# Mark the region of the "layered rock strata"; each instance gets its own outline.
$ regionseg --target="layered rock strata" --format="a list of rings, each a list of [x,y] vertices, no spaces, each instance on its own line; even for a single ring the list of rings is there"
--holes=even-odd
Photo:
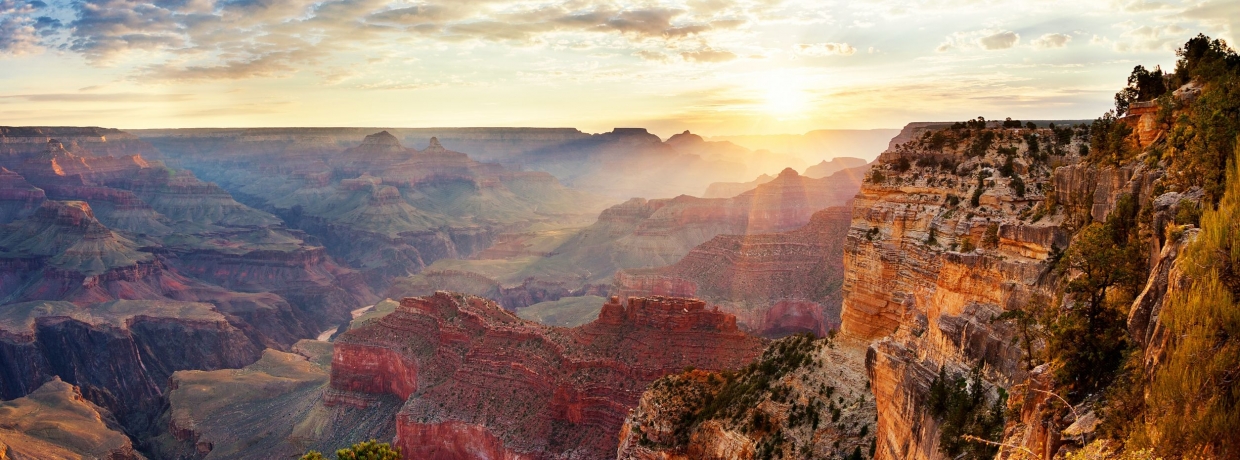
[[[633,199],[603,211],[595,223],[558,247],[552,256],[537,261],[525,271],[538,274],[557,273],[564,277],[581,277],[584,272],[587,282],[611,282],[616,270],[665,266],[676,263],[695,247],[719,235],[750,235],[788,231],[806,225],[814,213],[826,208],[845,204],[859,188],[861,170],[846,170],[827,178],[813,179],[802,176],[787,168],[775,179],[752,190],[731,198],[706,199],[687,196],[656,200]]]
[[[945,129],[941,127],[911,126],[917,132],[884,153],[855,201],[852,226],[846,243],[842,334],[870,343],[865,361],[878,411],[877,459],[941,459],[939,425],[927,405],[931,383],[942,373],[958,375],[978,366],[989,388],[1005,389],[1048,384],[1047,369],[1027,369],[1023,349],[1012,344],[1017,332],[1010,322],[996,320],[1002,313],[1025,307],[1039,296],[1046,301],[1058,298],[1050,270],[1077,230],[1090,223],[1104,221],[1125,194],[1136,198],[1137,207],[1151,206],[1153,185],[1162,173],[1141,163],[1117,167],[1084,164],[1076,154],[1087,137],[1079,127],[1064,137],[1049,129]],[[1021,444],[1050,456],[1057,452],[1060,426],[1024,413],[1025,420],[1009,421]],[[1013,404],[1023,403],[1030,411],[1046,402],[1043,393],[1028,391],[1013,396]],[[1160,250],[1154,237],[1154,254]]]
[[[706,308],[702,301],[659,297],[608,301],[594,322],[572,329],[550,327],[523,320],[485,299],[440,292],[430,297],[404,299],[395,312],[339,336],[334,347],[331,385],[340,404],[356,404],[368,395],[389,394],[408,400],[397,417],[396,443],[406,455],[421,458],[603,458],[615,453],[618,431],[626,411],[637,403],[641,390],[654,379],[690,366],[706,369],[734,368],[756,357],[765,343],[738,330],[733,316]]]
[[[852,218],[851,208],[836,208],[817,212],[805,226],[789,232],[751,235],[720,235],[696,247],[676,264],[654,269],[631,269],[618,272],[615,279],[615,292],[622,296],[639,296],[658,295],[700,297],[737,316],[742,326],[761,335],[776,336],[807,332],[822,336],[839,327],[844,244]]]

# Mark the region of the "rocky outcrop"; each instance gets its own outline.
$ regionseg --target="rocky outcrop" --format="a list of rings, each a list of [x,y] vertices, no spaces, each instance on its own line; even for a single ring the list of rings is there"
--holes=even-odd
[[[992,320],[1004,312],[1023,305],[1036,295],[1048,295],[1050,287],[1040,284],[1052,255],[1066,249],[1077,204],[1100,212],[1083,214],[1087,220],[1101,219],[1122,190],[1140,189],[1145,176],[1124,170],[1096,173],[1064,167],[1056,170],[1029,153],[1025,136],[1049,137],[1049,130],[993,130],[968,133],[948,129],[937,135],[955,139],[943,147],[931,146],[929,133],[898,145],[881,156],[872,179],[865,184],[856,200],[844,255],[845,273],[841,331],[847,336],[870,342],[866,365],[878,411],[876,458],[939,459],[937,422],[924,404],[931,384],[942,368],[949,376],[981,365],[990,383],[1006,387],[1027,377],[1020,350],[1010,345],[1014,332],[1007,323]],[[1013,175],[1005,178],[994,166],[1010,162]],[[1047,147],[1059,152],[1076,152],[1074,144]],[[1061,205],[1065,211],[1046,210],[1048,199]],[[1055,161],[1071,164],[1077,159],[1068,155]],[[980,156],[974,144],[989,147]],[[990,142],[978,142],[985,135]]]
[[[165,417],[169,430],[156,445],[155,455],[165,458],[235,458],[239,456],[270,458],[297,457],[310,450],[329,452],[344,446],[371,439],[390,439],[395,433],[394,416],[401,403],[394,397],[376,395],[368,399],[369,408],[361,409],[347,405],[323,406],[324,394],[329,391],[328,381],[332,347],[331,343],[306,340],[294,345],[288,353],[267,348],[259,360],[241,369],[224,369],[209,371],[179,371],[172,375],[168,393],[169,406]]]
[[[866,452],[874,440],[875,405],[866,388],[861,346],[855,343],[840,344],[828,338],[814,339],[804,336],[794,336],[772,343],[755,362],[740,370],[721,373],[693,370],[659,379],[648,387],[636,408],[630,412],[620,432],[619,459],[756,459],[840,458]]]
[[[152,429],[170,375],[180,369],[212,369],[243,366],[258,358],[261,346],[232,324],[210,304],[169,301],[115,301],[83,308],[67,302],[31,302],[8,305],[0,333],[0,345],[6,358],[0,379],[5,399],[28,394],[44,382],[57,378],[79,387],[87,399],[113,413],[129,431],[141,433]]]
[[[775,177],[767,174],[763,174],[750,182],[716,182],[709,185],[702,196],[704,198],[729,198],[754,189],[759,185],[767,183],[775,179]]]
[[[0,428],[0,452],[7,458],[50,458],[71,460],[92,459],[128,460],[143,458],[135,450],[129,438],[122,433],[111,413],[85,399],[78,388],[59,379],[52,379],[24,397],[0,403],[0,419],[4,420],[4,426]]]
[[[707,369],[729,369],[756,357],[764,342],[739,331],[733,316],[706,308],[702,301],[668,298],[632,298],[625,304],[614,298],[604,306],[597,321],[572,329],[550,327],[522,320],[488,300],[441,292],[429,297],[404,299],[394,313],[340,335],[333,358],[331,387],[339,393],[334,401],[347,405],[363,400],[350,394],[391,394],[408,400],[397,417],[396,443],[406,455],[422,458],[598,458],[608,456],[616,449],[616,435],[626,410],[636,404],[641,389],[657,378],[689,366]]]
[[[853,217],[850,208],[831,208],[816,213],[804,227],[784,233],[748,235],[720,235],[696,247],[677,263],[662,268],[622,270],[615,275],[615,292],[622,296],[666,295],[699,297],[736,316],[745,328],[761,335],[779,336],[806,331],[822,336],[839,326],[844,243]]]

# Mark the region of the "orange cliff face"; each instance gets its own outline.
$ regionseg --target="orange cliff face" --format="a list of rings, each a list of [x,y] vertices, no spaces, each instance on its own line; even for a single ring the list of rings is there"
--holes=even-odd
[[[394,314],[341,335],[336,342],[332,368],[330,403],[358,404],[368,394],[392,394],[408,400],[397,417],[396,445],[410,458],[454,459],[601,458],[614,456],[618,443],[616,436],[628,410],[636,405],[644,388],[654,379],[690,367],[717,370],[740,367],[758,356],[766,342],[738,330],[734,316],[707,308],[704,302],[693,299],[655,297],[630,299],[624,304],[613,296],[593,323],[570,329],[546,326],[519,318],[486,299],[439,292],[432,296],[404,299]]]

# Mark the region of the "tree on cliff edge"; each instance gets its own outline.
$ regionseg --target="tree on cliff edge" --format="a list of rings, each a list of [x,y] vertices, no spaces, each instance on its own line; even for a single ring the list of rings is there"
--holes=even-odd
[[[402,459],[399,448],[393,448],[387,443],[380,443],[372,439],[373,440],[357,443],[348,448],[340,449],[336,451],[336,456],[338,460],[398,460]],[[301,457],[301,460],[327,460],[319,451],[311,451]]]

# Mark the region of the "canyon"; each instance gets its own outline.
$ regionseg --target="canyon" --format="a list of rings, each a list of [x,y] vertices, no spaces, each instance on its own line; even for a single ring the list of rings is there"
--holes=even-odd
[[[573,328],[557,328],[523,320],[484,298],[439,292],[430,297],[405,298],[393,313],[347,332],[335,340],[330,383],[335,404],[364,406],[371,395],[393,395],[407,401],[396,416],[395,445],[414,458],[601,458],[616,452],[616,434],[628,408],[634,406],[645,385],[657,378],[689,367],[717,370],[737,367],[758,356],[765,341],[740,332],[733,316],[706,307],[703,301],[660,297],[632,298],[623,303],[614,296],[604,305],[595,321]]]
[[[658,295],[701,298],[736,316],[745,329],[764,336],[781,336],[796,333],[812,333],[821,337],[838,328],[842,298],[844,244],[852,218],[851,207],[836,207],[816,212],[804,227],[781,233],[736,235],[730,234],[720,235],[694,248],[676,263],[665,267],[622,270],[616,273],[613,292],[621,296],[641,296]]]

